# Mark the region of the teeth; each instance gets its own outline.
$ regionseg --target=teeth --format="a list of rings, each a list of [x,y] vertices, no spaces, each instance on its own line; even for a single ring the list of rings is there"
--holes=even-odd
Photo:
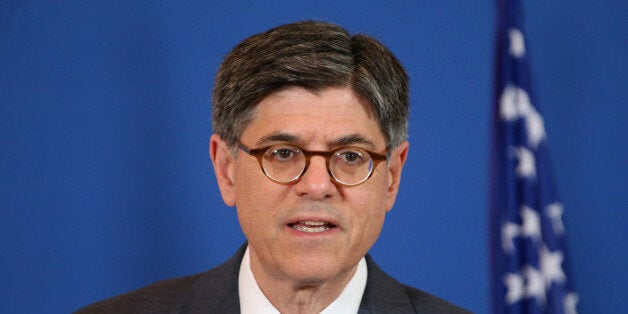
[[[321,232],[331,229],[333,226],[330,224],[326,222],[322,221],[301,221],[299,222],[291,225],[291,227],[299,231],[310,233],[314,233]]]
[[[303,225],[293,225],[292,227],[297,230],[300,231],[309,233],[313,233],[322,232],[330,229],[329,227],[325,226],[314,227],[310,227]]]
[[[310,226],[322,226],[326,223],[323,221],[303,221],[298,223],[303,224]]]

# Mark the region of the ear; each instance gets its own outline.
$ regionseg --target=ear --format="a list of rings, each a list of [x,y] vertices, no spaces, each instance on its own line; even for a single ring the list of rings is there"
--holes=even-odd
[[[395,202],[396,197],[398,192],[401,179],[402,170],[406,160],[409,148],[409,141],[404,141],[391,152],[390,157],[388,164],[389,177],[387,195],[387,211],[391,210]]]
[[[218,185],[224,202],[229,206],[235,206],[235,197],[234,182],[233,178],[235,157],[232,155],[231,150],[221,138],[221,137],[214,133],[210,138],[209,145],[209,153],[214,169]]]

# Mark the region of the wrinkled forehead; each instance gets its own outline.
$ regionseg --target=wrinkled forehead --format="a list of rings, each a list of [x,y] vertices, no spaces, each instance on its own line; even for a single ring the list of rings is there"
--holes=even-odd
[[[368,142],[379,143],[381,138],[386,146],[385,138],[378,122],[374,107],[371,103],[348,87],[331,87],[318,90],[313,90],[292,86],[274,92],[265,97],[252,108],[250,118],[241,135],[251,137],[260,142],[270,142],[265,140],[270,138],[274,141],[282,140],[303,144],[316,140],[320,142],[338,143],[348,141],[345,139],[357,139],[362,138],[361,142]]]

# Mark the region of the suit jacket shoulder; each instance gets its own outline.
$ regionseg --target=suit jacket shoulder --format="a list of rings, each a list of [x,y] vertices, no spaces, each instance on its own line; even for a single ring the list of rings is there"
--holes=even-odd
[[[368,268],[368,277],[367,284],[358,313],[449,313],[447,314],[471,313],[444,300],[423,291],[400,283],[381,269],[377,265],[368,254],[366,257]]]
[[[173,313],[239,313],[238,278],[239,268],[246,246],[242,246],[232,258],[223,264],[208,271],[194,275],[157,282],[146,287],[101,301],[97,302],[79,310],[75,313]]]

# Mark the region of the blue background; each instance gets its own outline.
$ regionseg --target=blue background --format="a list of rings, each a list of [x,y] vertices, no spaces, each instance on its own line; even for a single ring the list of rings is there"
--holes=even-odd
[[[395,277],[479,313],[488,312],[489,286],[487,187],[495,12],[494,1],[266,1],[257,3],[240,1],[1,1],[0,8],[0,313],[68,312],[89,303],[160,280],[203,271],[229,258],[243,241],[234,210],[222,204],[207,153],[210,124],[210,92],[216,69],[223,56],[242,38],[288,21],[318,19],[339,23],[353,32],[366,32],[379,38],[403,61],[412,78],[411,150],[397,204],[389,215],[383,233],[371,252],[380,265]],[[581,313],[620,313],[628,309],[628,179],[628,62],[628,1],[531,1],[525,4],[527,37],[537,98],[544,114],[557,182],[567,211],[564,215]]]

